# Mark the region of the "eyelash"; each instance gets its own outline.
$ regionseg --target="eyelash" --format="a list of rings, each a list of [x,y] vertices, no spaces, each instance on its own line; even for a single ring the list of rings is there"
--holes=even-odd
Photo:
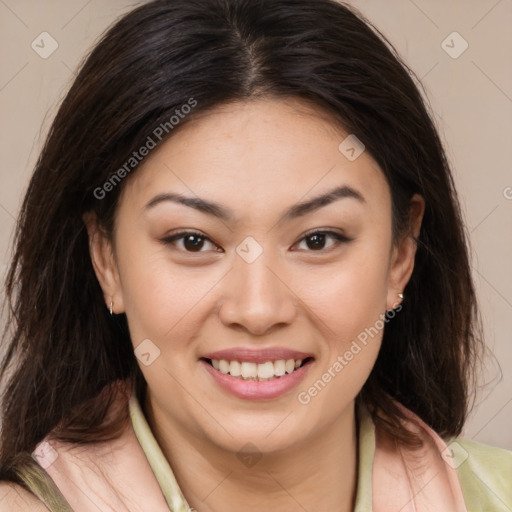
[[[306,239],[318,234],[328,235],[335,239],[336,243],[332,246],[326,249],[312,250],[306,252],[319,253],[332,250],[341,244],[350,242],[352,239],[345,236],[337,232],[328,230],[323,230],[319,229],[306,234],[298,241],[299,243]],[[208,237],[199,231],[191,230],[183,231],[174,234],[161,240],[164,245],[168,245],[178,240],[183,239],[187,236],[193,235],[211,243],[215,245]],[[199,254],[206,251],[196,251],[198,252],[184,250],[184,252],[191,254]]]

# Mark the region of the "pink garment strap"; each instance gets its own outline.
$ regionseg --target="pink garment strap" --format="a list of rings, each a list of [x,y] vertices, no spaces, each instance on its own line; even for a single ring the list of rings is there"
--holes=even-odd
[[[166,500],[131,424],[129,424],[120,438],[106,443],[83,445],[64,443],[47,438],[38,445],[35,451],[36,458],[53,480],[75,512],[142,512],[150,510],[154,512],[170,512]],[[411,449],[397,443],[395,438],[375,426],[368,415],[367,443],[371,443],[373,452],[373,436],[375,437],[371,489],[365,489],[364,495],[358,498],[365,512],[467,512],[459,480],[450,457],[451,451],[444,441],[415,414],[399,404],[408,420],[406,424],[407,428],[417,433],[423,441],[423,447],[417,450]],[[371,468],[371,459],[366,461]]]
[[[74,512],[148,512],[169,512],[169,508],[159,485],[132,427],[129,422],[119,438],[104,443],[82,444],[60,442],[47,436],[36,448],[33,452],[37,461],[47,472],[68,502]],[[118,389],[124,393],[129,393],[129,388],[121,381]]]
[[[398,405],[409,419],[406,425],[408,429],[419,434],[424,446],[416,450],[399,445],[393,437],[377,428],[375,432],[376,444],[373,469],[373,512],[467,512],[462,490],[452,458],[451,450],[442,439],[415,414],[400,404]]]

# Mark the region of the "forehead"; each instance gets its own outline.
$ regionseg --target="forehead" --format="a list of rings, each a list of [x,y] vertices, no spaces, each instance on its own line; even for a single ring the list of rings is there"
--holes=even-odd
[[[297,99],[261,99],[245,102],[234,102],[197,115],[151,152],[123,187],[123,201],[141,207],[156,194],[170,192],[207,197],[245,213],[250,209],[255,214],[268,208],[281,207],[318,194],[339,185],[346,185],[360,190],[367,201],[378,209],[390,208],[390,195],[386,179],[374,159],[365,150],[358,156],[354,151],[346,153],[347,144],[357,151],[363,149],[342,130],[324,110]]]

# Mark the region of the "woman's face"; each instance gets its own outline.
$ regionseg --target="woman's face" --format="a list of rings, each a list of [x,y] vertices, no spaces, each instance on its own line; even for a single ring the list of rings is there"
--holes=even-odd
[[[410,238],[395,247],[391,240],[391,190],[373,158],[350,140],[339,146],[349,134],[341,132],[323,116],[298,100],[265,100],[226,105],[182,126],[168,141],[155,148],[124,185],[115,223],[115,257],[110,259],[108,241],[100,246],[104,258],[92,258],[108,304],[112,298],[115,313],[125,312],[138,362],[148,384],[149,402],[154,416],[171,427],[234,452],[249,442],[262,452],[297,446],[353,417],[353,401],[371,371],[381,343],[385,311],[400,304],[399,296],[412,272],[415,245]],[[418,203],[415,234],[421,221],[422,205]],[[192,230],[200,234],[178,235]]]

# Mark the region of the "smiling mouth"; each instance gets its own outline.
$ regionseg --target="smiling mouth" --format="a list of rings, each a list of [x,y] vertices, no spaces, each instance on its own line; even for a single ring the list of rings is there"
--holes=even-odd
[[[260,363],[233,360],[231,361],[221,359],[221,360],[202,358],[202,360],[208,363],[216,370],[226,375],[229,375],[240,380],[249,381],[267,381],[276,380],[286,376],[305,366],[313,361],[313,357],[308,357],[304,359],[273,360]]]

